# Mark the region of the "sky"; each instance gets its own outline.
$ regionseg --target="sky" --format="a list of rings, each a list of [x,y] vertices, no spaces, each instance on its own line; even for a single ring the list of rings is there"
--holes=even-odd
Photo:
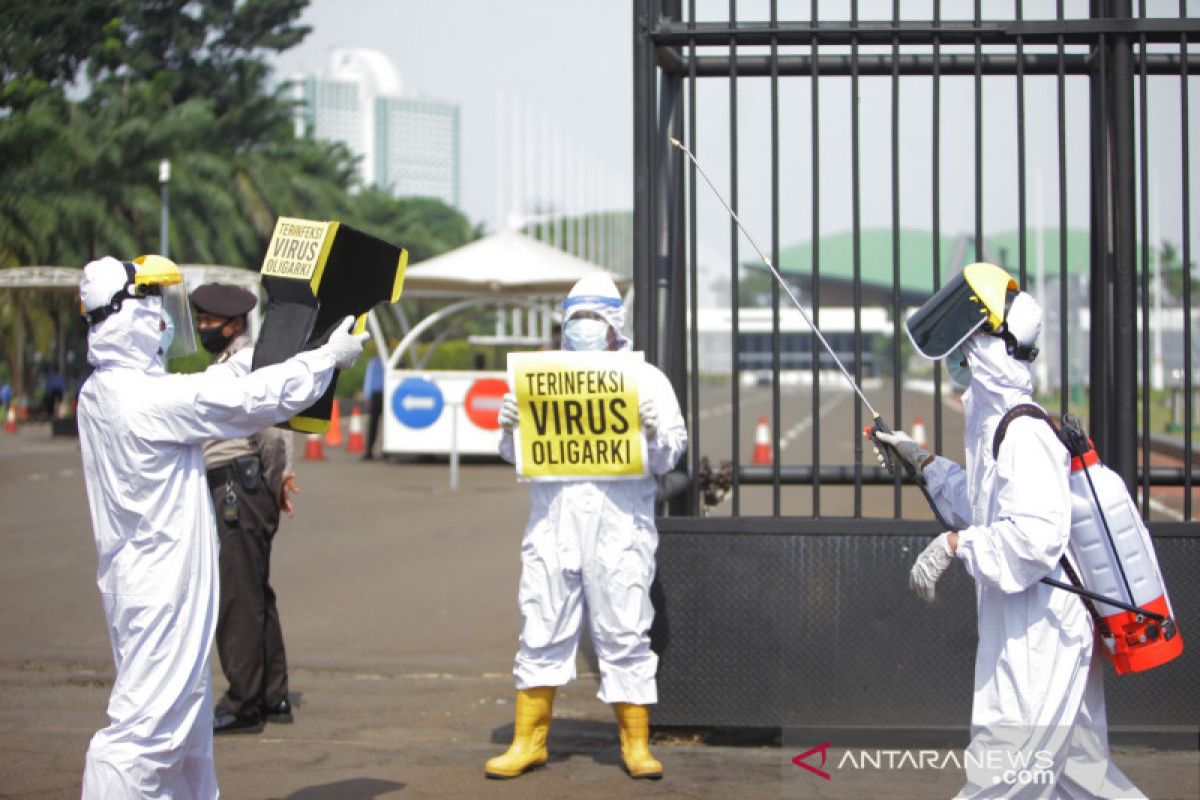
[[[632,1],[616,0],[313,0],[303,19],[314,29],[305,42],[277,59],[277,74],[326,70],[332,47],[365,47],[381,51],[396,64],[406,92],[459,103],[462,115],[462,209],[471,221],[497,231],[515,210],[530,212],[533,206],[630,208],[632,203]],[[983,80],[983,198],[985,234],[1016,230],[1018,221],[1016,88],[1012,78],[988,77]],[[1149,93],[1152,237],[1179,240],[1183,222],[1179,209],[1184,182],[1200,198],[1197,157],[1188,176],[1181,174],[1180,80],[1153,77]],[[780,81],[780,247],[812,239],[811,80],[794,78]],[[940,222],[944,234],[974,233],[974,80],[966,77],[942,80]],[[738,200],[743,221],[762,248],[768,251],[772,239],[769,82],[764,78],[738,82]],[[900,227],[929,230],[932,216],[931,80],[915,78],[901,80],[899,111]],[[860,80],[859,92],[860,213],[863,228],[892,225],[891,84],[887,77]],[[849,231],[852,218],[849,79],[824,78],[820,96],[821,234]],[[1058,225],[1057,89],[1054,77],[1030,77],[1025,88],[1027,212],[1030,225]],[[724,197],[731,196],[728,80],[702,79],[696,95],[701,124],[694,151]],[[1086,229],[1089,220],[1087,80],[1067,78],[1067,225]],[[732,230],[721,204],[702,185],[698,203],[700,268],[715,276],[729,273]],[[1191,150],[1200,136],[1200,77],[1188,84]],[[729,14],[729,0],[696,0],[698,20],[724,20]],[[859,19],[884,19],[891,14],[892,0],[860,0]],[[767,19],[768,0],[738,0],[737,10],[742,19]],[[810,0],[778,0],[779,18],[807,18]],[[821,0],[821,20],[848,18],[849,0]],[[967,0],[941,0],[943,18],[970,16],[975,4]],[[1012,16],[1011,0],[983,0],[984,18]],[[929,18],[932,0],[905,0],[903,13]],[[1027,18],[1053,14],[1055,3],[1023,3]],[[1178,3],[1151,1],[1150,14],[1176,14]],[[567,191],[568,178],[587,173],[589,191]],[[1086,1],[1066,0],[1067,17],[1086,14]],[[745,240],[738,242],[738,261],[756,258]],[[1193,201],[1192,237],[1197,238],[1199,203]]]
[[[405,94],[423,95],[460,104],[462,131],[461,207],[473,223],[484,222],[490,231],[502,226],[513,205],[513,161],[540,165],[515,190],[532,202],[549,192],[551,163],[588,164],[592,174],[607,176],[605,198],[629,208],[632,170],[632,11],[628,0],[313,0],[302,19],[314,29],[304,42],[276,59],[276,71],[281,78],[298,71],[327,72],[331,48],[366,47],[387,54],[399,71]],[[557,160],[525,157],[526,144],[532,152],[553,151],[561,154]],[[555,183],[565,188],[568,167],[560,166]]]

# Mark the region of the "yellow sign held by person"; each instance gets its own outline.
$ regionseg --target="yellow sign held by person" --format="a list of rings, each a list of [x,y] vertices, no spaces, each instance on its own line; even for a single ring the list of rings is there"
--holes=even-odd
[[[277,221],[260,270],[262,287],[266,295],[262,325],[254,350],[252,368],[256,369],[281,362],[300,352],[320,346],[347,316],[356,317],[354,332],[364,331],[368,312],[378,304],[399,300],[409,253],[405,249],[379,239],[340,222],[281,217]],[[286,427],[307,433],[323,433],[329,430],[338,377],[336,373],[324,395],[285,423]]]
[[[330,235],[331,228],[336,233],[339,224],[331,221],[319,221],[282,217],[277,220],[260,273],[265,276],[270,276],[311,281],[327,256],[335,238]]]
[[[508,354],[509,380],[515,391],[519,412],[519,427],[514,431],[517,474],[522,480],[557,481],[580,479],[616,480],[641,477],[647,474],[646,445],[640,425],[637,381],[644,359],[640,352],[586,352],[554,351]]]

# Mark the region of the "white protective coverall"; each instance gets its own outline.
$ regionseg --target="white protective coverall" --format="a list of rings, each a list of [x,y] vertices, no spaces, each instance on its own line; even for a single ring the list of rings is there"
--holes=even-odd
[[[95,733],[86,754],[82,798],[214,798],[219,796],[212,756],[212,706],[210,692],[210,659],[217,614],[217,539],[201,444],[207,440],[246,436],[295,415],[320,397],[334,374],[334,356],[324,349],[308,351],[280,364],[249,372],[251,351],[199,374],[166,374],[160,354],[161,299],[154,296],[124,303],[120,311],[91,328],[88,340],[88,362],[96,368],[80,390],[78,416],[82,461],[98,556],[98,582],[117,671],[108,707],[109,726]]]
[[[595,481],[531,482],[529,487],[531,509],[522,544],[522,570],[518,599],[524,622],[514,668],[516,689],[562,686],[575,677],[575,656],[586,608],[601,674],[599,697],[604,703],[655,704],[657,655],[650,649],[649,631],[654,613],[649,593],[654,577],[658,536],[654,522],[657,476],[671,471],[687,445],[687,430],[674,392],[666,376],[653,365],[644,364],[638,383],[639,399],[652,398],[658,410],[657,435],[646,443],[651,476],[624,480]],[[586,304],[575,307],[602,315],[617,336],[617,350],[631,350],[631,343],[622,336],[624,308]],[[513,435],[508,429],[502,433],[499,449],[503,459],[515,464]]]
[[[995,461],[992,456],[993,435],[1003,415],[1014,406],[1033,401],[1029,365],[1009,357],[1002,339],[978,333],[962,345],[973,379],[963,396],[966,469],[940,456],[923,469],[930,493],[946,521],[960,526],[956,554],[977,584],[978,638],[970,744],[964,758],[967,780],[958,798],[1144,798],[1109,758],[1101,655],[1094,653],[1094,632],[1090,615],[1077,595],[1038,582],[1044,575],[1068,583],[1059,561],[1068,543],[1070,526],[1069,455],[1045,421],[1023,416],[1011,422]]]

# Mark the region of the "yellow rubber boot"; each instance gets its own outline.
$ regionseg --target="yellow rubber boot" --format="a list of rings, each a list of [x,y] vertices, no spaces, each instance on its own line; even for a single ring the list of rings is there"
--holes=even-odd
[[[663,772],[661,763],[650,754],[648,745],[649,737],[649,715],[647,706],[622,703],[613,704],[619,727],[622,757],[630,776],[634,778],[647,779],[658,779],[662,777]]]
[[[545,764],[548,757],[546,743],[551,720],[555,687],[536,687],[526,690],[518,690],[516,698],[514,737],[509,749],[503,754],[486,761],[485,773],[488,778],[515,778],[531,768]]]

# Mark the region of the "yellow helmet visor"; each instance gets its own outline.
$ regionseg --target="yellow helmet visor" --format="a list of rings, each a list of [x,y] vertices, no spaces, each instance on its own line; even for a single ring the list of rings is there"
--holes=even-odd
[[[982,262],[967,265],[906,320],[905,329],[917,351],[924,357],[931,360],[942,359],[978,330],[994,331],[1000,329],[1011,293],[1015,294],[1018,288],[1017,283],[1000,267]]]

